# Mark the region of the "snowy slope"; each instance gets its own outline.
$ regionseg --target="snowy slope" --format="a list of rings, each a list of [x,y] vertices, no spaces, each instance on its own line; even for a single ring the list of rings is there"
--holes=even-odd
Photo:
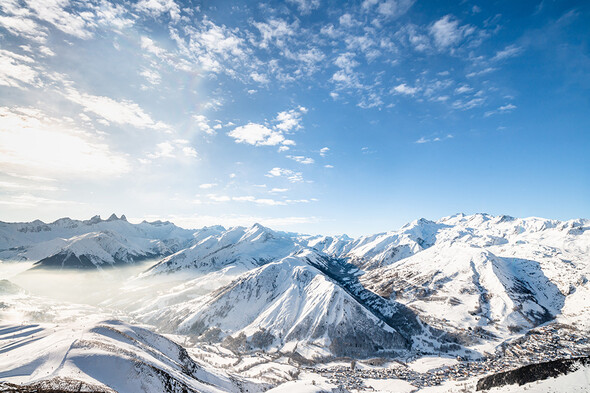
[[[449,325],[458,329],[466,329],[485,328],[495,334],[504,336],[532,327],[551,319],[559,313],[564,301],[564,296],[558,289],[543,273],[537,262],[515,258],[501,258],[484,249],[459,243],[451,245],[447,244],[432,247],[427,250],[399,262],[395,265],[373,270],[361,277],[361,282],[369,289],[381,295],[403,303],[422,313],[424,319],[435,319],[438,324]]]
[[[242,384],[239,380],[216,374],[201,367],[193,361],[182,347],[165,338],[146,329],[114,320],[108,320],[95,323],[62,326],[54,324],[6,325],[0,327],[1,350],[10,355],[0,357],[0,380],[11,383],[33,385],[42,382],[45,387],[76,388],[80,383],[106,391],[127,392],[161,392],[165,391],[212,392],[237,391]]]
[[[237,227],[211,234],[205,237],[189,248],[178,252],[165,258],[146,273],[150,275],[187,271],[192,271],[203,273],[214,271],[230,265],[236,266],[243,270],[251,269],[284,257],[296,252],[302,248],[298,243],[295,235],[274,231],[259,224],[255,224],[249,228]]]
[[[275,348],[290,352],[297,351],[304,356],[333,355],[349,355],[365,357],[371,355],[400,353],[410,348],[411,343],[391,326],[389,326],[356,300],[341,287],[309,263],[320,257],[316,252],[305,251],[298,254],[267,264],[243,274],[234,281],[209,295],[169,308],[158,316],[153,322],[170,321],[177,332],[195,335],[207,340],[225,339],[224,343],[232,348],[242,350],[257,348],[271,349]]]
[[[109,318],[105,311],[91,306],[57,301],[50,298],[31,295],[9,281],[0,280],[0,295],[2,299],[0,310],[0,391],[8,389],[1,382],[19,385],[25,384],[36,388],[53,389],[61,391],[100,391],[125,393],[156,392],[234,392],[242,389],[252,392],[261,391],[259,384],[198,363],[190,357],[184,348],[147,328]]]

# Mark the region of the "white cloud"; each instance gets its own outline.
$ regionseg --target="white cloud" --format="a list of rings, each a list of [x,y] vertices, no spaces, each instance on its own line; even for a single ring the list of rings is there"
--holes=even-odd
[[[320,155],[323,157],[325,157],[330,150],[330,148],[326,147],[324,147],[320,149]]]
[[[150,160],[164,158],[178,158],[178,152],[181,152],[185,157],[192,158],[197,158],[198,154],[196,150],[192,147],[186,146],[189,142],[188,140],[180,139],[166,141],[156,144],[156,151],[152,153],[148,153],[146,156],[150,159],[146,161],[142,161],[142,163],[149,163]]]
[[[257,146],[273,146],[280,145],[279,152],[289,150],[289,146],[295,145],[295,141],[285,138],[284,134],[289,133],[295,130],[301,129],[302,114],[307,112],[307,108],[299,106],[298,108],[287,111],[279,112],[274,120],[275,124],[272,129],[264,125],[255,123],[249,123],[244,126],[238,126],[227,135],[235,139],[236,143],[244,143]]]
[[[33,191],[31,190],[40,191],[56,191],[61,190],[57,187],[52,185],[33,183],[34,182],[24,182],[26,183],[21,182],[5,181],[0,181],[0,189],[9,190],[26,190]]]
[[[464,101],[462,100],[457,100],[453,102],[452,106],[456,109],[460,109],[465,110],[480,106],[485,102],[485,98],[472,98],[474,99]]]
[[[254,81],[262,84],[266,84],[270,82],[270,81],[266,75],[258,73],[259,72],[252,72],[250,75],[250,76]]]
[[[141,75],[146,78],[146,79],[149,83],[153,85],[157,85],[161,83],[161,78],[160,74],[156,71],[152,69],[145,69],[139,74]]]
[[[514,45],[509,45],[504,49],[500,51],[496,52],[495,56],[491,60],[498,61],[502,60],[519,55],[522,51],[522,47],[521,47]]]
[[[204,183],[199,186],[199,188],[204,189],[210,189],[218,185],[216,184],[218,183]]]
[[[346,13],[342,15],[341,15],[339,19],[339,24],[344,27],[353,27],[358,25],[361,23],[356,20],[353,17],[350,13]]]
[[[38,42],[45,42],[47,35],[44,30],[44,29],[31,19],[24,16],[12,16],[0,15],[0,25],[12,34],[18,36],[23,36]]]
[[[296,34],[297,24],[289,25],[285,20],[279,19],[269,19],[266,23],[262,22],[253,23],[260,33],[263,40],[258,44],[262,48],[267,48],[270,43],[274,43],[278,47],[283,48],[285,45],[288,38]]]
[[[22,84],[30,84],[39,85],[38,72],[28,65],[34,62],[32,58],[14,53],[10,51],[0,49],[0,85],[23,88]]]
[[[216,133],[214,129],[209,125],[207,117],[203,115],[193,115],[193,119],[194,119],[198,128],[202,131],[209,135],[215,135]]]
[[[251,51],[244,39],[238,36],[234,31],[224,26],[219,26],[207,19],[205,19],[196,29],[192,27],[187,27],[190,39],[188,47],[191,54],[204,70],[217,73],[224,72],[231,76],[235,76],[239,68],[240,72],[244,68],[249,69],[252,62],[248,61],[248,56]]]
[[[301,14],[306,15],[310,13],[313,10],[318,8],[320,4],[320,0],[287,0],[288,2],[296,5],[298,9]]]
[[[230,196],[213,194],[208,194],[207,196],[211,201],[216,202],[227,202],[231,200]]]
[[[364,96],[358,104],[358,106],[364,109],[367,109],[376,107],[380,107],[384,104],[380,96],[375,92],[370,92],[368,95]]]
[[[455,89],[455,93],[457,94],[461,94],[468,93],[472,91],[474,89],[467,85],[462,85]]]
[[[283,193],[288,191],[288,189],[286,188],[274,188],[269,191],[271,193]]]
[[[324,165],[324,167],[330,169],[334,168],[334,166],[329,164],[325,164],[327,165]]]
[[[451,134],[447,134],[446,136],[442,137],[434,137],[430,138],[422,137],[415,141],[415,143],[420,144],[428,143],[433,142],[439,142],[448,139],[452,139],[454,136]]]
[[[50,175],[54,176],[107,177],[120,175],[129,171],[131,166],[123,155],[112,152],[109,146],[92,135],[78,129],[71,120],[52,118],[37,110],[26,108],[14,108],[0,107],[0,163],[5,171],[12,171],[19,174]]]
[[[385,0],[378,5],[377,8],[378,13],[386,17],[391,18],[396,18],[406,13],[413,4],[415,0]],[[365,6],[364,2],[362,6]]]
[[[64,91],[64,96],[70,100],[84,107],[87,112],[91,112],[103,118],[109,122],[126,125],[131,125],[138,128],[148,128],[160,130],[169,130],[168,126],[161,122],[156,122],[137,104],[129,100],[117,101],[105,96],[97,96],[79,92],[73,88],[69,88]]]
[[[444,49],[457,44],[467,35],[474,31],[468,26],[459,26],[459,22],[450,15],[446,15],[430,26],[429,30],[434,39],[435,44],[440,48]]]
[[[134,23],[134,21],[125,15],[129,10],[121,4],[113,4],[102,0],[99,5],[94,7],[96,22],[101,25],[112,28],[119,33],[123,28],[131,27]]]
[[[74,204],[79,204],[79,202],[70,201],[66,200],[59,200],[33,195],[29,193],[26,193],[18,195],[12,195],[6,198],[0,199],[0,205],[6,205],[18,208],[20,207],[27,208],[32,208],[30,207],[39,208],[40,206],[51,205],[66,205],[70,206]]]
[[[348,73],[352,72],[354,67],[356,67],[360,64],[355,60],[354,61],[355,55],[353,52],[346,52],[339,55],[334,62],[335,65],[340,68],[344,70]]]
[[[417,26],[409,24],[400,29],[401,33],[405,33],[407,36],[409,44],[417,51],[421,52],[425,52],[431,49],[431,44],[430,39],[427,35],[423,34],[418,30]]]
[[[509,111],[513,110],[517,108],[515,105],[511,104],[507,104],[503,106],[500,106],[498,109],[498,111],[502,112]]]
[[[302,173],[300,172],[295,172],[291,170],[277,167],[270,169],[270,171],[264,176],[271,177],[283,177],[287,178],[290,182],[295,183],[304,181],[303,180]]]
[[[293,130],[297,130],[302,128],[301,124],[302,118],[302,114],[307,112],[307,109],[303,107],[298,108],[287,111],[279,112],[275,120],[277,123],[275,127],[283,132],[289,132]]]
[[[285,139],[281,132],[279,131],[272,130],[263,125],[254,123],[248,123],[247,125],[238,127],[227,134],[231,137],[234,138],[237,143],[244,143],[259,146],[273,146],[282,143]]]
[[[288,155],[287,158],[291,159],[299,163],[309,165],[309,164],[313,164],[315,162],[313,158],[302,156],[294,156]]]
[[[183,154],[188,157],[194,158],[198,157],[198,154],[196,150],[192,147],[184,146],[182,149]]]
[[[163,14],[168,13],[170,17],[173,21],[178,21],[180,18],[180,9],[178,5],[172,0],[140,0],[135,6],[138,10],[147,14],[153,17],[158,17]]]
[[[157,150],[153,153],[148,154],[148,157],[152,159],[165,158],[174,158],[175,156],[173,153],[175,149],[175,147],[169,142],[163,142],[156,145]]]
[[[243,202],[252,202],[260,205],[275,206],[283,205],[287,205],[287,201],[280,201],[268,198],[256,198],[253,196],[241,196],[239,197],[232,197],[233,202],[234,201]]]
[[[52,24],[57,28],[67,34],[83,39],[90,39],[93,35],[89,28],[93,23],[92,21],[88,22],[81,15],[74,13],[72,5],[69,0],[27,0],[27,4],[31,10],[35,11],[36,17]],[[95,15],[91,13],[87,15],[87,17],[91,18]]]
[[[485,112],[484,117],[488,117],[495,114],[499,114],[508,113],[512,111],[518,107],[510,103],[505,105],[501,106],[496,110],[490,111]]]
[[[56,55],[49,47],[45,46],[40,46],[38,50],[39,50],[39,54],[40,53],[44,56],[48,57],[52,57]]]
[[[148,37],[144,36],[143,35],[140,39],[140,44],[141,48],[146,50],[150,53],[155,55],[158,57],[163,58],[167,53],[165,49],[161,48],[155,44],[155,42]]]
[[[484,75],[497,70],[497,68],[492,67],[488,67],[484,69],[479,71],[476,71],[466,74],[466,77],[470,78],[478,76]]]
[[[419,89],[416,87],[411,87],[407,85],[404,83],[401,84],[393,88],[393,92],[400,94],[408,95],[412,95],[416,94]]]

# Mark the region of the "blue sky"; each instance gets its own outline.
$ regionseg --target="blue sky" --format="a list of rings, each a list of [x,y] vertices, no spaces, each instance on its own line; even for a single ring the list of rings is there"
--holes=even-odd
[[[126,1],[4,0],[0,5],[0,217],[1,221],[52,220],[63,216],[86,218],[95,214],[125,213],[131,220],[167,219],[185,227],[246,225],[257,222],[279,229],[311,233],[359,235],[394,229],[419,217],[435,219],[458,212],[504,214],[565,219],[590,216],[590,10],[587,1],[426,2],[406,0],[331,1],[305,0],[236,2],[157,0]]]

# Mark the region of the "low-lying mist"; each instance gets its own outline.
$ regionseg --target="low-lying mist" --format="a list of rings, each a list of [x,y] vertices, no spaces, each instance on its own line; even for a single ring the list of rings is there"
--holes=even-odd
[[[163,307],[173,307],[201,297],[230,282],[236,276],[222,271],[204,275],[194,274],[172,274],[150,275],[142,274],[158,261],[150,260],[129,265],[97,270],[86,270],[32,269],[33,262],[0,262],[0,280],[7,280],[26,291],[30,295],[67,303],[91,306],[100,309],[100,313],[112,316],[114,318],[130,320],[159,325],[151,316],[160,312]]]
[[[152,260],[136,263],[131,265],[99,270],[87,270],[31,269],[33,262],[0,262],[0,279],[6,279],[17,285],[31,294],[68,302],[98,305],[111,298],[120,296],[124,293],[123,288],[132,279],[153,265],[157,261]]]

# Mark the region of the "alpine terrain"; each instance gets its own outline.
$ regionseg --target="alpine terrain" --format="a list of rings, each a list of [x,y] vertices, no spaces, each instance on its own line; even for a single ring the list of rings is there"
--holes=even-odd
[[[167,221],[131,223],[123,216],[81,221],[63,218],[54,222],[0,223],[0,388],[10,391],[193,392],[335,391],[448,391],[489,386],[478,379],[532,364],[590,356],[590,219],[561,221],[538,218],[459,214],[434,221],[418,219],[394,231],[353,238],[346,236],[316,236],[276,231],[256,223],[250,227],[183,229]],[[574,385],[588,374],[586,362],[552,376]],[[492,391],[504,391],[510,379],[495,377]]]

